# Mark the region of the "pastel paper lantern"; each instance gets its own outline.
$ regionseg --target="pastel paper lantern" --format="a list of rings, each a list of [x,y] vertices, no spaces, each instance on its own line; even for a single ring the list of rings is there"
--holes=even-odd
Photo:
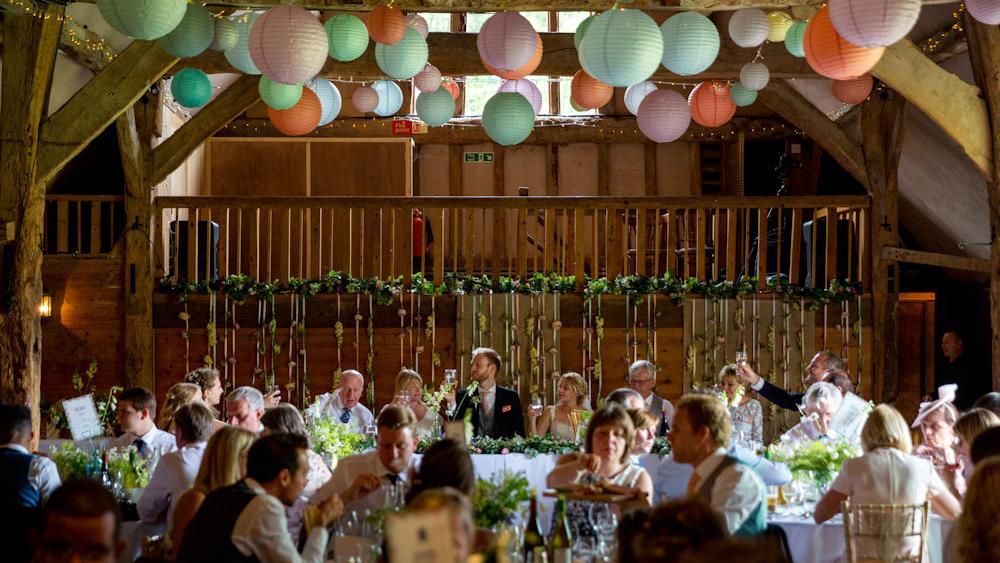
[[[775,43],[784,41],[790,28],[794,22],[793,18],[785,12],[779,11],[768,12],[769,28],[767,40]]]
[[[691,110],[684,96],[673,90],[657,90],[649,93],[642,101],[637,112],[637,123],[640,130],[646,137],[655,142],[660,143],[672,142],[683,136],[689,127],[691,119]]]
[[[531,61],[535,54],[539,37],[530,22],[523,16],[515,12],[498,12],[485,21],[477,35],[477,48],[482,62],[500,71],[512,71],[523,67]]]
[[[339,114],[342,107],[342,98],[339,91],[328,79],[317,78],[306,85],[317,96],[320,101],[322,109],[322,114],[318,126],[323,126],[328,124],[334,120]]]
[[[654,83],[646,81],[628,87],[624,94],[624,102],[627,109],[632,115],[637,115],[638,109],[643,99],[650,93],[658,89]]]
[[[706,127],[718,127],[728,122],[735,116],[736,106],[731,97],[730,89],[726,84],[714,81],[699,83],[691,93],[688,100],[691,110],[691,116],[694,121]]]
[[[460,94],[460,87],[454,80],[450,78],[442,79],[441,87],[449,92],[453,99],[457,100]]]
[[[189,4],[182,20],[172,31],[158,40],[161,47],[167,52],[179,58],[185,58],[197,56],[206,50],[212,43],[215,32],[215,22],[211,14],[203,6],[196,4]]]
[[[416,100],[416,111],[419,118],[430,126],[441,126],[448,122],[454,114],[456,110],[456,103],[449,91],[444,88],[440,88],[432,92],[425,92],[420,94]]]
[[[571,98],[570,99],[570,104],[571,108],[577,112],[585,112],[589,111],[588,109],[581,106]]]
[[[484,129],[489,137],[498,144],[507,146],[519,144],[529,136],[534,126],[535,115],[530,104],[526,98],[520,94],[508,92],[498,92],[489,100],[488,100],[483,111],[482,122]]]
[[[235,68],[245,74],[252,75],[259,75],[261,73],[254,63],[249,51],[249,38],[252,27],[254,23],[260,14],[256,13],[252,13],[245,16],[245,20],[236,20],[234,23],[238,33],[238,38],[236,44],[231,48],[224,52],[225,57],[230,64]]]
[[[275,81],[285,83],[303,83],[320,73],[329,51],[327,36],[324,27],[314,15],[300,7],[291,5],[279,5],[270,9],[258,18],[251,29],[249,40],[249,50],[254,63],[262,73]]]
[[[519,79],[515,80],[508,80],[503,83],[498,90],[498,92],[513,92],[523,95],[530,103],[535,114],[538,115],[541,111],[543,100],[542,94],[538,87],[531,81],[526,79]]]
[[[356,89],[352,96],[352,103],[356,110],[363,113],[368,113],[373,111],[379,104],[379,95],[371,86],[364,86]]]
[[[376,7],[370,13],[367,22],[368,33],[375,42],[386,45],[392,45],[403,39],[408,28],[406,15],[398,9],[384,4]]]
[[[768,68],[762,63],[758,62],[751,62],[742,67],[740,73],[740,83],[745,87],[751,90],[759,91],[766,87],[769,81],[770,77]]]
[[[184,68],[177,72],[171,81],[171,93],[179,105],[189,108],[197,108],[205,105],[210,101],[212,94],[212,84],[206,73],[197,68]]]
[[[743,48],[750,48],[759,46],[767,40],[770,29],[770,23],[768,15],[762,10],[757,8],[748,8],[735,11],[729,21],[729,34],[734,43]]]
[[[187,0],[97,0],[97,5],[101,15],[108,24],[118,31],[134,39],[147,40],[158,39],[168,34],[182,21],[187,9]]]
[[[288,84],[276,82],[271,80],[265,76],[261,76],[259,81],[258,88],[259,93],[262,100],[268,107],[275,109],[282,110],[291,108],[301,99],[303,87],[301,84]]]
[[[647,80],[658,68],[664,49],[663,38],[655,22],[643,11],[632,9],[610,9],[594,17],[581,42],[579,49],[579,59],[582,67],[589,75],[611,86],[626,87]]]
[[[832,83],[832,92],[835,97],[844,104],[855,105],[862,103],[868,98],[872,90],[874,82],[871,74],[867,73],[859,77],[846,80],[834,80]]]
[[[593,20],[597,16],[592,15],[581,21],[574,33],[574,45],[578,52],[579,51],[582,40],[586,32]]]
[[[788,29],[784,42],[786,48],[791,55],[801,58],[805,57],[804,44],[804,36],[808,25],[808,21],[795,21]]]
[[[422,92],[427,93],[432,92],[440,88],[442,83],[442,76],[439,70],[433,65],[428,63],[421,72],[414,77],[414,85]]]
[[[364,23],[356,16],[349,14],[337,14],[328,19],[323,25],[328,38],[329,56],[335,60],[342,62],[348,62],[357,59],[366,51],[369,41],[369,33]]]
[[[523,66],[517,69],[506,71],[495,68],[484,62],[484,66],[491,74],[507,80],[514,80],[522,78],[533,73],[540,63],[543,52],[543,44],[539,35],[536,40],[536,50],[531,60]]]
[[[378,103],[372,111],[378,116],[385,117],[395,114],[401,109],[403,100],[403,94],[401,89],[395,82],[387,80],[375,81],[371,88],[378,94]]]
[[[912,29],[918,20],[922,5],[922,0],[830,0],[828,5],[830,20],[841,37],[855,45],[868,48],[889,46],[904,38]]]
[[[721,45],[719,33],[711,20],[704,16],[695,12],[681,12],[667,19],[661,27],[663,42],[662,64],[670,71],[682,76],[693,76],[706,70],[716,61]]]
[[[407,21],[408,26],[416,30],[426,40],[429,35],[429,28],[428,23],[425,18],[418,14],[412,14],[408,16]]]
[[[293,136],[303,135],[312,132],[319,124],[322,114],[322,106],[317,95],[308,89],[304,89],[300,101],[291,108],[283,110],[268,108],[268,114],[271,122],[279,131],[286,135]]]
[[[734,103],[738,107],[744,107],[752,105],[757,100],[758,94],[757,90],[750,89],[738,82],[731,85],[731,97]]]
[[[832,23],[828,7],[823,7],[810,21],[806,29],[803,42],[806,59],[812,69],[821,75],[833,79],[842,80],[857,77],[871,70],[883,55],[884,48],[867,48],[852,44],[838,34]]]
[[[215,27],[213,40],[210,46],[210,49],[221,52],[227,51],[233,48],[237,43],[239,39],[239,33],[238,26],[230,19],[224,17],[215,20],[214,25]]]
[[[611,86],[596,79],[588,74],[583,70],[579,70],[574,75],[571,82],[571,97],[582,107],[586,109],[593,109],[601,107],[610,102],[614,94],[614,88]]]
[[[412,78],[422,71],[427,63],[429,53],[427,43],[415,29],[407,28],[403,39],[391,45],[377,43],[375,47],[376,62],[381,70],[389,77],[402,80]]]
[[[983,24],[992,25],[1000,25],[1000,0],[965,0],[967,10],[972,17]]]

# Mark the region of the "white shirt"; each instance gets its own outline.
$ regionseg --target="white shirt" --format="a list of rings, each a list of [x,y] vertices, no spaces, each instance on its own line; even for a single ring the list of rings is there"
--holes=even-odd
[[[157,451],[161,455],[172,452],[177,450],[175,437],[171,433],[160,430],[154,425],[148,432],[141,436],[138,436],[131,432],[127,432],[111,442],[109,448],[125,448],[132,445],[138,439],[142,440],[146,445],[146,452],[143,457],[148,457],[152,452]]]
[[[231,540],[236,549],[245,556],[254,556],[263,563],[293,563],[303,561],[322,563],[325,559],[328,537],[327,529],[318,526],[310,530],[307,540],[300,556],[288,532],[284,505],[275,497],[269,494],[254,479],[246,478],[245,483],[258,494],[242,511],[236,521],[231,536]]]
[[[33,454],[29,467],[28,474],[29,484],[39,492],[40,498],[40,503],[45,503],[53,492],[61,486],[61,481],[54,461],[44,456]],[[22,444],[11,443],[10,444],[0,445],[0,448],[4,448],[11,449],[24,454],[31,454]]]
[[[929,460],[911,455],[894,448],[878,448],[860,457],[845,461],[839,473],[830,487],[838,492],[851,497],[852,504],[917,504],[949,490]]]
[[[745,465],[736,463],[723,470],[717,478],[709,496],[711,506],[723,514],[729,534],[737,531],[765,497],[765,488],[761,480],[753,470]],[[700,477],[695,490],[698,491],[723,460],[727,450],[720,448],[694,468],[694,473]]]
[[[330,393],[326,393],[317,397],[317,402],[319,406],[318,412],[320,416],[334,418],[339,420],[346,409],[341,399],[339,391]],[[358,402],[350,411],[351,414],[348,423],[349,428],[353,429],[359,432],[363,432],[365,427],[374,423],[374,418],[372,412],[366,407]]]
[[[192,486],[200,466],[207,442],[198,442],[184,447],[161,457],[145,489],[137,502],[137,510],[141,521],[145,523],[163,522],[166,515],[166,522],[171,522],[174,509],[179,497]]]
[[[371,451],[366,453],[350,456],[340,460],[330,480],[314,494],[310,500],[311,503],[318,503],[335,495],[342,495],[353,483],[358,476],[365,474],[372,474],[380,478],[384,486],[390,481],[385,477],[389,472],[382,463],[376,451]],[[384,487],[380,488],[365,496],[345,505],[345,512],[353,510],[358,512],[368,509],[373,511],[383,507],[385,503]],[[409,464],[398,476],[407,484],[410,479],[410,472],[415,468],[415,456],[411,456]]]

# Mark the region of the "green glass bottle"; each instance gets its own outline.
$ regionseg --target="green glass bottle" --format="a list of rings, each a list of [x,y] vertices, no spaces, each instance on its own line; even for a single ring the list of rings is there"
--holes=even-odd
[[[545,551],[545,541],[541,531],[538,516],[538,507],[537,498],[533,496],[530,501],[530,515],[524,533],[523,552],[523,561],[526,563],[539,563],[542,558],[537,555]]]
[[[556,504],[556,515],[554,520],[552,533],[549,542],[549,563],[572,563],[572,546],[573,544],[572,535],[566,512],[567,506],[565,497],[559,497]]]

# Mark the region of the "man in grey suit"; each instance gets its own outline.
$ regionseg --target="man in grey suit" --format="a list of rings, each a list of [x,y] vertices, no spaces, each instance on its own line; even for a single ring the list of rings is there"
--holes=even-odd
[[[628,385],[642,396],[647,409],[661,421],[658,431],[658,435],[666,435],[671,425],[675,412],[674,407],[668,400],[653,393],[656,381],[656,368],[654,364],[646,360],[637,360],[628,367]]]

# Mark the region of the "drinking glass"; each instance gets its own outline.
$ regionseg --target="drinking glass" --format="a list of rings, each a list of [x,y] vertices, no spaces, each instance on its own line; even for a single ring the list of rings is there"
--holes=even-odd
[[[617,515],[613,506],[607,503],[592,503],[589,510],[589,520],[599,540],[598,550],[598,554],[603,557],[608,555],[607,542],[608,538],[612,537],[617,528]]]
[[[540,415],[543,408],[544,407],[542,399],[539,395],[535,394],[531,396],[530,410],[531,416],[536,416]]]
[[[408,390],[402,390],[394,396],[393,403],[403,407],[409,407],[411,402],[411,396]]]
[[[746,351],[737,351],[736,356],[735,363],[738,365],[746,364],[748,359]]]
[[[457,369],[444,369],[444,380],[446,384],[454,384],[457,379]]]

